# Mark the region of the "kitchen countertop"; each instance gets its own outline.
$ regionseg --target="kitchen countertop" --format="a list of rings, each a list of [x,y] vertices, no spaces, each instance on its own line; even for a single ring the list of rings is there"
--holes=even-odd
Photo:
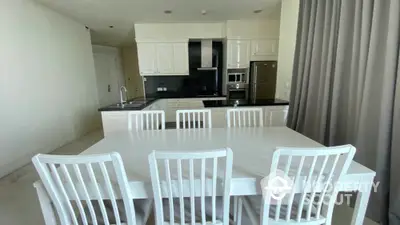
[[[215,98],[226,97],[224,96],[185,96],[179,93],[169,92],[166,93],[150,95],[148,95],[145,99],[144,97],[140,97],[133,99],[127,101],[123,106],[119,103],[118,103],[104,107],[99,108],[98,111],[129,111],[142,110],[156,101],[160,99],[169,99],[190,98]]]
[[[284,100],[278,99],[257,99],[254,101],[245,100],[239,101],[217,100],[209,100],[203,101],[204,106],[205,108],[222,107],[236,107],[257,106],[266,106],[285,105],[289,105],[289,102]]]

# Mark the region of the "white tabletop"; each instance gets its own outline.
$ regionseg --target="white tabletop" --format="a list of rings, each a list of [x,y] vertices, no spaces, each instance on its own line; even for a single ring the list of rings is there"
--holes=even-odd
[[[148,163],[148,156],[153,150],[172,151],[194,151],[215,149],[227,147],[231,148],[233,152],[233,171],[232,178],[251,178],[264,176],[268,175],[271,158],[276,147],[322,147],[322,145],[286,127],[264,127],[260,128],[224,128],[181,130],[171,129],[171,130],[132,132],[118,132],[105,138],[88,149],[81,154],[88,154],[105,153],[113,151],[119,152],[122,157],[129,181],[150,182],[149,168]],[[349,169],[348,174],[375,174],[375,172],[358,163],[353,161]]]

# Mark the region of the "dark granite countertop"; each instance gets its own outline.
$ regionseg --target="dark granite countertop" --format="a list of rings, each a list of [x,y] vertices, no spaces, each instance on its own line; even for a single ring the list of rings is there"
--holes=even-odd
[[[155,102],[159,98],[146,98],[140,97],[142,98],[137,98],[129,100],[124,104],[122,105],[119,103],[111,105],[104,107],[98,109],[98,111],[124,111],[141,110]]]
[[[236,107],[257,106],[264,106],[285,105],[289,105],[289,102],[284,100],[278,99],[258,99],[254,101],[246,100],[239,101],[215,100],[211,100],[203,101],[204,106],[205,108],[220,107]]]
[[[209,98],[226,97],[224,96],[187,96],[174,92],[168,92],[160,94],[148,95],[145,99],[144,97],[140,97],[126,101],[128,102],[122,106],[118,103],[104,107],[98,109],[98,111],[129,111],[142,110],[156,101],[160,99],[165,99],[167,98],[172,99],[177,98],[175,99],[182,98]]]

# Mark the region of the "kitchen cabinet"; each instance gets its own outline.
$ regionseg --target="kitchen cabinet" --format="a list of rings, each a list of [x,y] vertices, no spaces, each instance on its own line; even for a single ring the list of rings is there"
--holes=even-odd
[[[188,43],[186,42],[144,42],[140,42],[136,44],[138,49],[139,70],[141,76],[149,76],[172,75],[189,75],[189,64]]]
[[[270,106],[268,107],[264,107],[264,122],[265,126],[286,126],[287,117],[288,111],[288,107],[290,106]]]
[[[275,59],[276,61],[278,54],[278,40],[276,39],[254,39],[256,40],[251,40],[251,57],[250,57],[252,61],[271,60]]]
[[[104,136],[107,136],[117,131],[128,131],[128,112],[130,111],[103,111],[105,112],[101,112],[102,119],[102,123],[104,134]]]
[[[138,57],[138,61],[140,73],[141,76],[149,75],[153,75],[157,73],[158,73],[157,68],[157,49],[155,44],[151,43],[138,43],[137,47]]]
[[[248,68],[250,65],[250,52],[251,44],[250,40],[227,40],[227,67],[230,68]]]
[[[179,74],[188,75],[189,73],[189,60],[188,43],[174,43],[173,46],[173,58],[174,72],[175,74]]]
[[[278,40],[276,39],[256,39],[258,40],[253,40],[251,41],[252,49],[252,55],[264,56],[265,55],[277,55],[278,53]]]
[[[174,72],[174,48],[173,44],[169,43],[158,43],[160,44],[156,44],[157,64],[157,70],[158,74],[173,74]]]

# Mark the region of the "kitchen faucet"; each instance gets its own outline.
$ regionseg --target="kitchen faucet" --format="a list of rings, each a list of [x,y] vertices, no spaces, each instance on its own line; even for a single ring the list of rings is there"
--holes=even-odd
[[[125,86],[121,86],[120,89],[120,102],[122,106],[124,103],[126,103],[127,94],[127,90]],[[125,101],[123,95],[123,94],[123,90],[125,95]]]

